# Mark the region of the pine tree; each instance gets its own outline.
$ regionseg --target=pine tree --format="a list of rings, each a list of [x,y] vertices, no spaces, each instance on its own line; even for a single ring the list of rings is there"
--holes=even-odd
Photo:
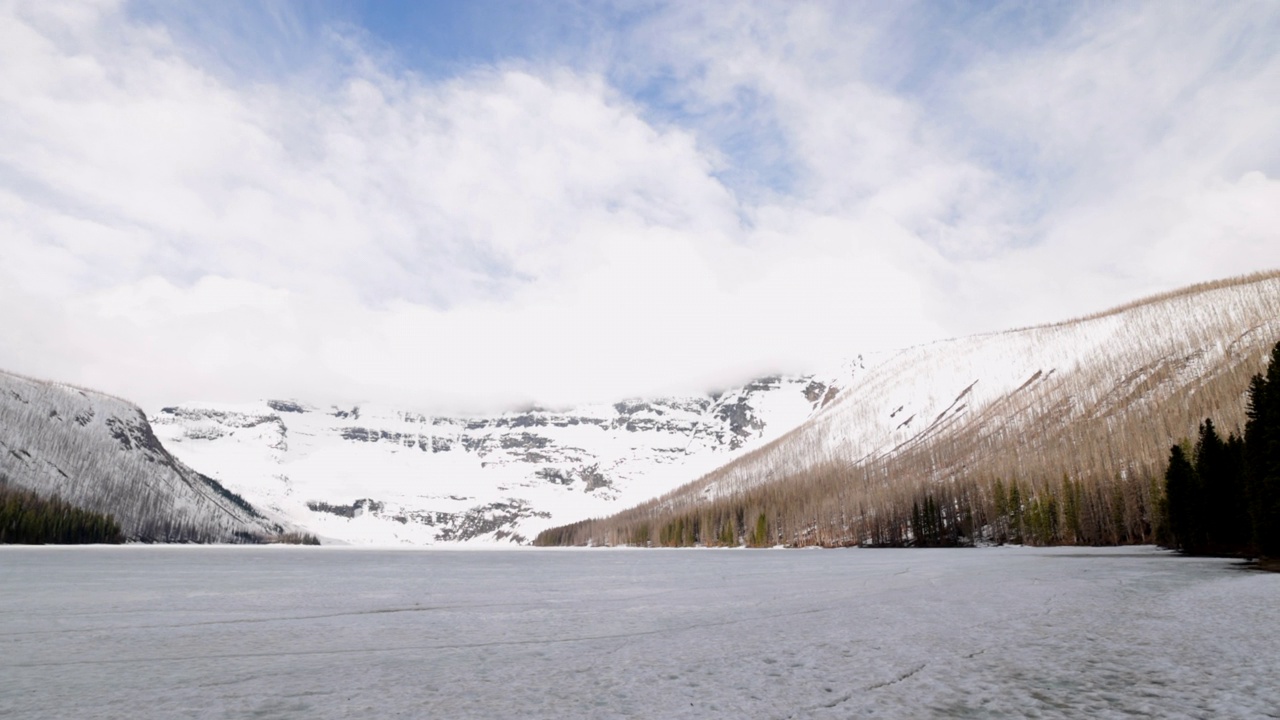
[[[1246,489],[1255,545],[1260,554],[1271,557],[1280,556],[1280,342],[1272,350],[1270,364],[1265,375],[1254,375],[1250,385],[1250,396],[1244,440]]]
[[[1198,508],[1199,498],[1199,484],[1194,467],[1188,459],[1182,445],[1173,445],[1170,451],[1169,463],[1165,478],[1169,512],[1169,526],[1176,546],[1188,552],[1196,552],[1201,549],[1198,540],[1200,536]]]
[[[1010,480],[1008,499],[1010,536],[1012,542],[1020,544],[1024,542],[1023,535],[1023,511],[1021,494],[1017,480]]]
[[[1064,534],[1064,541],[1074,544],[1079,543],[1081,534],[1078,489],[1078,485],[1073,484],[1069,476],[1064,474],[1062,483]]]
[[[1248,554],[1252,543],[1252,531],[1245,490],[1244,457],[1245,447],[1243,438],[1233,433],[1222,443],[1216,469],[1211,477],[1201,473],[1202,482],[1206,487],[1212,512],[1209,527],[1210,542],[1222,552],[1232,554]]]
[[[765,513],[761,511],[757,518],[754,530],[752,534],[752,540],[751,545],[755,547],[766,547],[770,545],[769,538],[769,526],[767,517]]]
[[[1009,533],[1007,519],[1009,508],[1008,496],[1002,481],[998,479],[994,482],[993,494],[995,521],[994,541],[1000,544],[1007,542]]]
[[[1199,435],[1194,451],[1195,474],[1198,479],[1201,504],[1197,509],[1201,516],[1200,531],[1203,536],[1197,539],[1207,551],[1226,551],[1233,521],[1233,498],[1238,479],[1230,477],[1231,465],[1227,453],[1227,447],[1218,434],[1211,419],[1206,419],[1199,428]]]

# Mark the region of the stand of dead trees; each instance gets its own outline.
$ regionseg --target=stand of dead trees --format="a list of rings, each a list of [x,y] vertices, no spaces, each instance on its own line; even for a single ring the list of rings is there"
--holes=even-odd
[[[1205,417],[1219,418],[1223,427],[1243,428],[1247,420],[1243,390],[1261,368],[1280,325],[1280,294],[1275,273],[1185,291],[1088,319],[1088,328],[1067,323],[946,345],[948,356],[939,363],[936,346],[905,352],[893,375],[870,376],[857,390],[872,397],[888,396],[883,387],[913,380],[903,373],[941,368],[962,380],[970,370],[963,363],[987,362],[992,341],[1009,352],[1039,352],[1048,369],[1033,373],[1022,386],[961,413],[941,414],[927,428],[879,449],[847,429],[874,426],[876,408],[850,393],[814,421],[692,483],[619,514],[547,530],[535,539],[537,545],[728,546],[950,546],[990,543],[1109,545],[1172,542],[1164,478],[1170,444],[1195,433]],[[1114,352],[1097,343],[1084,363],[1074,340],[1101,336],[1116,344]],[[1161,334],[1140,330],[1183,320],[1179,331]],[[964,387],[953,406],[971,402]],[[1209,302],[1201,293],[1220,293]]]

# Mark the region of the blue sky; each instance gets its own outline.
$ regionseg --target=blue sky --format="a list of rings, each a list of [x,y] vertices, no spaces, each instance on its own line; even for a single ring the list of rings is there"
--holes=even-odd
[[[99,387],[148,403],[290,395],[320,403],[377,400],[464,411],[526,403],[561,404],[718,387],[772,371],[820,371],[860,352],[1071,317],[1185,284],[1280,266],[1280,50],[1280,9],[1274,3],[648,2],[185,2],[68,0],[8,3],[0,17],[0,189],[0,231],[10,263],[0,269],[0,318],[11,330],[0,367]]]
[[[130,13],[141,21],[159,23],[179,35],[188,52],[211,56],[233,77],[287,81],[291,76],[331,64],[335,35],[359,44],[362,51],[375,55],[388,71],[437,81],[463,75],[479,67],[568,67],[605,77],[614,88],[638,104],[639,111],[652,122],[682,124],[704,122],[717,128],[717,147],[733,159],[718,177],[746,192],[756,185],[786,191],[795,177],[784,152],[786,140],[768,114],[769,98],[749,87],[740,88],[732,108],[691,107],[665,59],[652,58],[650,63],[630,63],[636,40],[630,33],[662,13],[664,3],[555,1],[537,3],[502,0],[475,2],[358,1],[178,3],[145,0],[126,4]],[[866,2],[831,4],[832,13],[847,25],[876,25],[862,73],[866,80],[929,107],[952,104],[950,81],[983,56],[1034,47],[1061,32],[1081,6],[1073,2],[945,2],[892,5]],[[1002,162],[998,152],[992,152],[992,162]]]

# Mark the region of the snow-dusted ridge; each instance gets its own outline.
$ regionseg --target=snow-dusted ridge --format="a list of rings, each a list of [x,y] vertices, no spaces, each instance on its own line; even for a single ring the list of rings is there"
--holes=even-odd
[[[687,498],[711,498],[802,474],[820,465],[872,469],[890,482],[924,482],[949,479],[973,471],[1011,478],[1043,472],[1055,477],[1124,472],[1145,465],[1149,471],[1165,458],[1169,442],[1193,435],[1198,422],[1210,416],[1226,431],[1242,427],[1247,379],[1262,368],[1271,346],[1280,339],[1280,274],[1274,272],[1191,287],[1076,320],[1035,327],[941,341],[902,350],[871,362],[819,413],[786,436],[728,464],[687,490]]]
[[[173,454],[265,510],[327,539],[357,544],[507,543],[528,541],[545,527],[612,512],[668,491],[797,426],[835,396],[837,383],[848,382],[857,364],[828,377],[766,377],[722,394],[652,400],[630,400],[563,411],[531,410],[478,417],[440,417],[385,406],[319,407],[297,400],[270,400],[246,404],[191,403],[159,409],[150,419],[157,436]]]
[[[171,456],[156,438],[141,409],[126,401],[89,390],[0,372],[0,481],[46,495],[55,494],[75,506],[115,516],[127,538],[150,541],[238,542],[262,540],[281,532],[284,527],[211,479],[199,474]]]

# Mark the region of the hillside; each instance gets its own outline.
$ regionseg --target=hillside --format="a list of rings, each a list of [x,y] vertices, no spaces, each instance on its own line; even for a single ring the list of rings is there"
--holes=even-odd
[[[150,418],[158,437],[173,454],[257,505],[324,537],[359,544],[427,544],[439,542],[524,542],[551,525],[615,511],[663,493],[797,426],[835,396],[834,384],[848,383],[860,368],[856,362],[825,377],[769,377],[714,395],[628,401],[562,410],[533,409],[490,416],[444,417],[384,406],[320,407],[297,401],[272,400],[242,405],[192,403],[162,408]]]
[[[0,372],[0,484],[33,492],[42,497],[58,497],[70,506],[114,517],[126,539],[168,542],[249,542],[263,540],[280,532],[281,528],[235,494],[172,458],[155,436],[142,411],[130,403],[100,393]]]
[[[858,375],[822,411],[790,433],[662,497],[611,517],[557,529],[538,539],[545,544],[902,544],[908,542],[911,511],[925,507],[952,533],[1006,532],[1012,523],[1043,522],[1061,542],[1150,542],[1160,530],[1153,522],[1160,495],[1156,480],[1172,443],[1193,435],[1199,422],[1210,416],[1226,432],[1244,424],[1244,397],[1250,376],[1263,369],[1268,350],[1280,337],[1280,272],[1190,287],[1075,321],[934,343],[887,356]]]

